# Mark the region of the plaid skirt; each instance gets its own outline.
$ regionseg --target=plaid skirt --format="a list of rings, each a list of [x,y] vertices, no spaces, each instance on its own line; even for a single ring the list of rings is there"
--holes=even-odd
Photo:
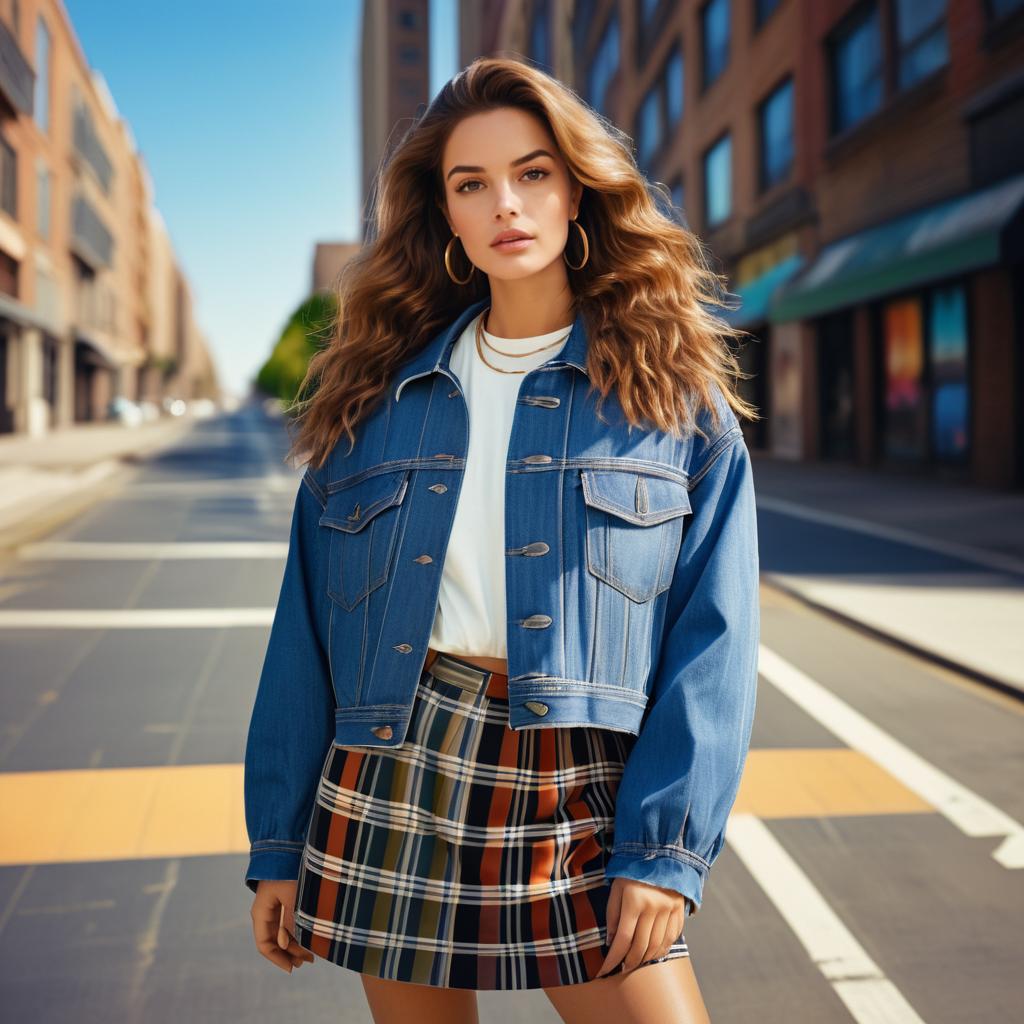
[[[421,674],[405,744],[395,748],[332,746],[323,767],[300,866],[294,915],[296,941],[317,956],[367,975],[439,987],[484,990],[533,989],[592,981],[607,956],[606,913],[610,884],[603,872],[611,846],[616,791],[634,736],[597,727],[546,727],[515,731],[508,728],[508,700],[486,695],[489,672],[444,652]],[[690,954],[682,933],[665,956],[639,966]],[[456,668],[459,684],[439,678],[434,672],[445,663]]]

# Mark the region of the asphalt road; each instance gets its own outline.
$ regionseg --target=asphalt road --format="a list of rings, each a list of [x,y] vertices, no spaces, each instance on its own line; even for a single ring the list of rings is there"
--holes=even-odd
[[[292,1021],[370,1022],[358,976],[321,960],[288,976],[258,956],[251,939],[240,782],[245,735],[283,565],[297,473],[283,463],[288,441],[279,422],[250,406],[233,415],[201,422],[178,446],[141,465],[132,481],[2,564],[0,635],[3,671],[0,744],[0,976],[4,1019],[49,1023]],[[702,910],[686,927],[693,963],[715,1024],[817,1022],[985,1024],[1019,1019],[1024,996],[1020,967],[1020,924],[1024,910],[1024,734],[1021,702],[916,657],[763,586],[762,671],[751,753],[723,853],[712,870]],[[811,531],[775,511],[760,517],[762,558],[778,571],[814,562],[827,549],[829,563],[857,570],[864,541],[822,524]],[[538,1024],[559,1020],[541,992],[480,994],[481,1020]],[[929,553],[895,550],[892,556],[927,570]]]

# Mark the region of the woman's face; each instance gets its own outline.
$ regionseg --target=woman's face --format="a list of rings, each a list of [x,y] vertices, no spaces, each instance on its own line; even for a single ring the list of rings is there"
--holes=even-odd
[[[568,221],[577,214],[583,185],[571,180],[569,171],[545,125],[536,117],[518,108],[505,107],[466,117],[456,126],[446,144],[442,160],[447,221],[454,234],[458,235],[469,260],[486,275],[504,279],[519,279],[537,273],[562,256],[568,236]],[[493,245],[496,236],[509,229],[524,232],[532,240],[509,247]],[[461,254],[455,254],[453,262],[460,277],[465,272]]]

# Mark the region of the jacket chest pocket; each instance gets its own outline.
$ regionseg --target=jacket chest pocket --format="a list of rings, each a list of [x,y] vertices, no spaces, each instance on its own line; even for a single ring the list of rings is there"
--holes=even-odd
[[[583,469],[581,475],[586,522],[586,558],[588,572],[636,602],[647,602],[671,586],[681,544],[685,518],[691,511],[687,488],[682,482],[629,469],[615,470]]]
[[[330,494],[318,524],[332,530],[329,552],[328,579],[328,595],[347,610],[351,611],[365,598],[387,580],[393,561],[397,537],[401,504],[406,494],[410,470],[405,469],[375,475]]]

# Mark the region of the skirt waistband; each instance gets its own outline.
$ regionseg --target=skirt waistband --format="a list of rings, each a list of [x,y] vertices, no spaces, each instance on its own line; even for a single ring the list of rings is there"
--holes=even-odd
[[[423,668],[437,678],[472,692],[479,692],[483,688],[487,696],[508,700],[508,674],[495,672],[474,664],[470,661],[456,655],[429,648]]]

